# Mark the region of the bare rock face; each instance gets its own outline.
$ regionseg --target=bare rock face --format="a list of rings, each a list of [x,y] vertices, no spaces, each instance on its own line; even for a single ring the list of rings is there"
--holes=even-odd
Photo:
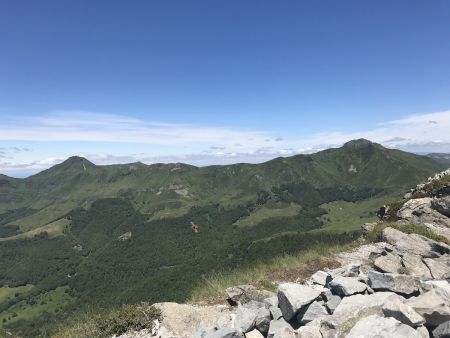
[[[284,319],[289,321],[295,316],[300,309],[307,305],[311,303],[319,296],[321,292],[312,288],[308,286],[294,283],[284,283],[279,285],[278,290],[278,296],[279,306],[283,315]]]
[[[425,323],[424,318],[417,313],[413,308],[405,304],[399,299],[388,300],[382,307],[383,314],[387,317],[392,317],[396,319],[402,323],[413,327],[417,327]]]
[[[421,334],[409,326],[405,325],[393,318],[384,318],[376,315],[372,315],[359,320],[346,337],[349,338],[403,338],[407,337],[412,338],[422,338]]]
[[[390,253],[386,253],[386,254],[379,256],[374,259],[373,263],[375,267],[383,272],[392,273],[398,273],[402,268],[401,259],[398,255]]]
[[[411,307],[419,314],[424,318],[426,322],[425,325],[432,327],[437,326],[445,322],[450,320],[450,311],[449,300],[444,298],[438,293],[434,290],[432,290],[427,292],[416,297],[412,297],[412,298],[405,301],[405,304]]]
[[[404,253],[402,257],[402,264],[406,270],[406,274],[417,277],[421,279],[426,280],[433,278],[428,267],[424,262],[421,256],[407,253]]]
[[[331,281],[329,285],[332,292],[337,295],[342,296],[348,296],[359,293],[363,293],[367,289],[367,285],[363,283],[358,281],[357,277],[346,277],[338,276]]]
[[[441,279],[443,278],[449,273],[450,269],[450,256],[446,255],[438,258],[434,259],[425,258],[424,261],[425,263],[428,267],[430,271],[433,278],[436,279]]]
[[[301,324],[303,325],[313,321],[313,320],[322,318],[328,316],[328,312],[324,306],[320,303],[316,301],[306,307],[308,308],[304,309],[304,311],[300,311],[297,316],[297,321]]]
[[[434,198],[431,202],[431,207],[443,215],[450,218],[450,196],[447,196],[439,198]]]
[[[369,284],[373,290],[378,291],[389,291],[394,292],[399,294],[410,295],[419,292],[420,286],[419,280],[415,277],[410,276],[406,275],[387,273],[380,273],[375,271],[371,271],[368,275],[369,280]]]
[[[446,338],[450,337],[450,321],[447,321],[441,324],[433,330],[433,337],[436,338]]]
[[[240,286],[230,287],[225,290],[227,294],[229,302],[234,305],[240,304],[244,304],[251,301],[262,301],[267,298],[274,296],[276,295],[269,291],[265,290],[261,290],[252,285],[238,285]]]
[[[450,253],[450,247],[443,243],[432,240],[420,235],[414,234],[406,234],[390,227],[386,227],[383,231],[382,235],[384,240],[393,246],[398,252],[402,253],[406,253],[418,255],[428,258],[436,258],[443,254],[447,254]]]

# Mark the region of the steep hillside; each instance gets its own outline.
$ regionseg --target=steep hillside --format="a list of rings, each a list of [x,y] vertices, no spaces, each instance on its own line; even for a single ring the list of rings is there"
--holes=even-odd
[[[330,149],[314,154],[280,158],[258,165],[242,164],[198,168],[183,164],[163,164],[147,165],[136,163],[124,165],[98,166],[80,157],[73,157],[58,165],[26,179],[13,179],[2,176],[0,182],[0,254],[5,258],[0,261],[0,285],[15,295],[0,301],[0,326],[37,335],[42,324],[93,305],[107,308],[129,302],[169,300],[182,301],[188,298],[192,290],[210,273],[243,267],[287,254],[298,254],[318,245],[328,247],[352,242],[359,235],[354,225],[373,220],[378,206],[441,169],[443,165],[429,158],[388,149],[365,140],[355,140],[337,149]]]

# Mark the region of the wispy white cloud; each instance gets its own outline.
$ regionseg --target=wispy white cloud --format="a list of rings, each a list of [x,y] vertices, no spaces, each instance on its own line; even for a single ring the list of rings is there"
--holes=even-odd
[[[241,162],[258,163],[280,156],[288,156],[301,153],[312,153],[326,148],[339,146],[352,139],[365,138],[389,147],[416,152],[450,152],[450,111],[433,113],[413,115],[379,124],[366,130],[350,132],[329,131],[293,139],[285,136],[281,137],[273,133],[249,129],[245,130],[236,128],[163,123],[148,121],[116,115],[82,112],[62,112],[49,114],[39,117],[30,117],[23,119],[5,119],[0,127],[0,141],[49,141],[56,144],[66,141],[87,141],[91,143],[106,143],[103,150],[94,152],[81,148],[76,154],[70,153],[61,156],[48,156],[28,161],[27,147],[0,147],[0,172],[13,173],[21,170],[38,171],[60,162],[70,155],[81,155],[98,164],[126,163],[140,161],[145,163],[170,162],[184,162],[196,165],[223,164]],[[150,146],[168,146],[179,150],[173,153],[154,154],[147,152],[133,154],[135,146],[129,145],[130,154],[115,154],[113,147],[108,146],[109,142],[144,144]]]

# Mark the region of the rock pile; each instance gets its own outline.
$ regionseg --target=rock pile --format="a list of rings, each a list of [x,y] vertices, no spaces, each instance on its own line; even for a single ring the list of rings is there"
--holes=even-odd
[[[158,323],[159,330],[140,337],[181,338],[295,338],[320,338],[343,337],[355,338],[436,337],[450,337],[450,246],[415,234],[406,234],[389,227],[383,230],[383,243],[362,246],[353,253],[348,253],[347,258],[353,255],[356,260],[339,268],[318,271],[302,284],[296,283],[280,283],[276,294],[247,285],[227,289],[231,307],[218,306],[200,307],[170,303],[159,305],[163,313],[162,323]]]

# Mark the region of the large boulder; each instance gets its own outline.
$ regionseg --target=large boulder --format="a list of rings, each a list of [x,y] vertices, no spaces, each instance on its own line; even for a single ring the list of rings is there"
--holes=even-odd
[[[264,333],[268,332],[269,325],[271,318],[270,312],[265,303],[252,301],[242,306],[239,306],[236,312],[234,326],[238,331],[246,333],[256,328],[260,331]]]
[[[300,327],[297,331],[297,338],[322,338],[322,335],[320,331],[320,328],[315,326],[302,326],[304,327]]]
[[[450,302],[450,283],[446,280],[428,280],[430,281],[426,281],[422,282],[422,288],[426,291],[435,290],[435,292],[443,298]]]
[[[321,331],[324,338],[337,338],[344,337],[356,323],[360,319],[369,315],[375,314],[382,315],[382,307],[388,300],[397,298],[402,299],[404,298],[392,292],[377,292],[377,293],[366,295],[359,294],[347,297],[344,297],[332,315],[323,318],[321,322]]]
[[[380,273],[375,271],[371,271],[368,275],[369,280],[369,284],[372,289],[376,291],[389,291],[401,294],[408,295],[414,294],[419,292],[420,286],[419,280],[415,277],[406,275],[386,273]]]
[[[414,234],[406,234],[390,227],[388,227],[383,230],[382,234],[383,240],[384,240],[396,248],[398,252],[405,253],[409,253],[419,255],[423,257],[432,258],[436,258],[443,254],[450,253],[450,247],[444,243],[439,242],[432,240],[420,235]]]
[[[401,259],[398,255],[390,253],[386,253],[383,255],[381,255],[375,258],[374,257],[373,263],[375,267],[383,272],[392,273],[398,273],[402,268]]]
[[[216,331],[209,334],[204,338],[243,338],[245,337],[243,333],[236,330],[232,328],[221,328]]]
[[[419,314],[426,320],[425,326],[434,327],[439,325],[442,323],[450,320],[450,312],[449,301],[436,292],[436,290],[432,290],[427,292],[416,297],[413,297],[405,301],[405,304],[411,307]]]
[[[432,333],[434,338],[450,338],[450,321],[446,321],[435,328]]]
[[[325,305],[326,308],[330,314],[334,313],[335,310],[340,303],[342,298],[336,295],[332,295],[327,298]]]
[[[320,319],[326,316],[328,316],[328,312],[324,306],[318,302],[316,301],[304,308],[300,311],[299,312],[297,316],[297,321],[302,325],[306,324],[316,319]]]
[[[406,338],[404,337],[413,338],[422,338],[421,334],[411,327],[404,324],[393,318],[386,318],[375,315],[369,316],[359,320],[346,337],[349,338]]]
[[[267,337],[270,338],[282,338],[295,337],[295,332],[291,325],[283,319],[282,318],[278,320],[271,320],[270,324]]]
[[[392,317],[405,324],[413,327],[417,327],[425,323],[424,318],[415,311],[415,310],[398,299],[388,300],[382,307],[383,314],[387,317]]]
[[[264,338],[264,336],[256,329],[253,330],[245,334],[245,338]]]
[[[446,197],[436,198],[431,201],[431,207],[435,210],[447,217],[450,217],[450,196],[444,196]]]
[[[363,283],[358,281],[357,277],[346,277],[338,276],[329,283],[329,287],[334,294],[342,296],[348,296],[359,293],[363,293],[367,289],[367,285]]]
[[[320,271],[318,271],[312,275],[310,279],[312,283],[324,286],[327,286],[328,284],[332,279],[331,275],[327,272],[319,270]]]
[[[450,257],[447,255],[437,258],[433,259],[427,258],[424,259],[425,264],[427,265],[434,279],[440,279],[445,277],[443,276],[447,276],[450,272]]]
[[[321,291],[312,288],[308,286],[295,283],[284,283],[279,285],[278,290],[278,296],[279,306],[282,312],[284,318],[288,321],[292,319],[297,313],[300,309],[309,304],[313,302],[321,293]]]
[[[421,256],[413,254],[408,253],[404,253],[402,257],[402,264],[404,268],[406,274],[417,277],[423,280],[431,279],[432,277],[429,269],[423,261]]]

